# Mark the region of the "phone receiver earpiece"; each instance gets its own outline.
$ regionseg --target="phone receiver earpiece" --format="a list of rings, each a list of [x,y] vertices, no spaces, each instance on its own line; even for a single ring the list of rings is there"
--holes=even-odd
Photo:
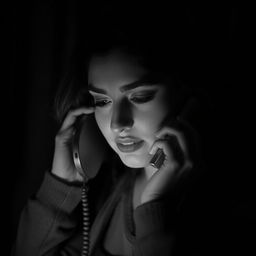
[[[75,166],[79,172],[84,178],[86,182],[90,179],[94,178],[97,174],[105,157],[106,149],[106,142],[100,131],[96,122],[93,114],[89,114],[82,117],[78,122],[73,140],[73,159]]]

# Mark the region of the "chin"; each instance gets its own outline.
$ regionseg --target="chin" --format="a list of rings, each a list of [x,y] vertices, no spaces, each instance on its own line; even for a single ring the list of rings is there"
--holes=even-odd
[[[133,168],[145,168],[149,163],[149,159],[146,159],[138,156],[130,155],[126,155],[124,156],[120,156],[121,161],[128,167]]]

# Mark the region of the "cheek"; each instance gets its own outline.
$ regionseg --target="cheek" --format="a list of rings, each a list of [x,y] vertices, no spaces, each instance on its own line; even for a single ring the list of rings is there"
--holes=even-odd
[[[165,117],[167,116],[168,112],[168,107],[164,104],[153,104],[147,111],[143,111],[139,112],[136,119],[137,119],[137,129],[141,131],[146,137],[155,138],[155,133],[161,128],[161,124]]]
[[[102,112],[96,110],[95,113],[95,119],[100,130],[102,134],[105,138],[107,142],[111,145],[112,143],[112,139],[110,127],[110,118],[107,114],[101,113]]]
[[[106,113],[102,113],[101,111],[95,111],[95,119],[102,134],[109,145],[118,155],[119,153],[116,147],[115,140],[115,136],[114,136],[110,127],[111,120],[111,116]]]

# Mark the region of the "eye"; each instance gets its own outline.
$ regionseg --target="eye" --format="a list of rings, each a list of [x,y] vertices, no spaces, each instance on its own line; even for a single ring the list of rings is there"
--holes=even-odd
[[[142,104],[150,101],[154,98],[156,92],[152,92],[154,93],[150,93],[138,95],[134,95],[129,99],[133,102],[138,104]]]
[[[99,100],[96,99],[94,104],[95,104],[96,107],[104,107],[110,103],[111,101],[107,99],[97,99]]]

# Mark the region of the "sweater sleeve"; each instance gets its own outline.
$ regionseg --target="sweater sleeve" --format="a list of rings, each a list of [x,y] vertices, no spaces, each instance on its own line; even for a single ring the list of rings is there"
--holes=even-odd
[[[173,247],[175,243],[175,231],[174,220],[176,216],[176,210],[174,206],[170,209],[170,201],[169,203],[165,200],[155,200],[143,204],[139,206],[135,209],[134,215],[134,219],[136,232],[136,240],[134,250],[134,256],[148,256],[159,255],[159,253],[163,256],[167,256],[173,255]]]
[[[49,172],[46,172],[42,183],[37,193],[29,199],[21,214],[17,234],[16,241],[13,250],[13,255],[18,256],[65,255],[72,255],[65,253],[60,253],[63,249],[65,252],[65,243],[74,233],[77,227],[77,218],[75,210],[80,201],[81,195],[81,185],[66,183]]]

